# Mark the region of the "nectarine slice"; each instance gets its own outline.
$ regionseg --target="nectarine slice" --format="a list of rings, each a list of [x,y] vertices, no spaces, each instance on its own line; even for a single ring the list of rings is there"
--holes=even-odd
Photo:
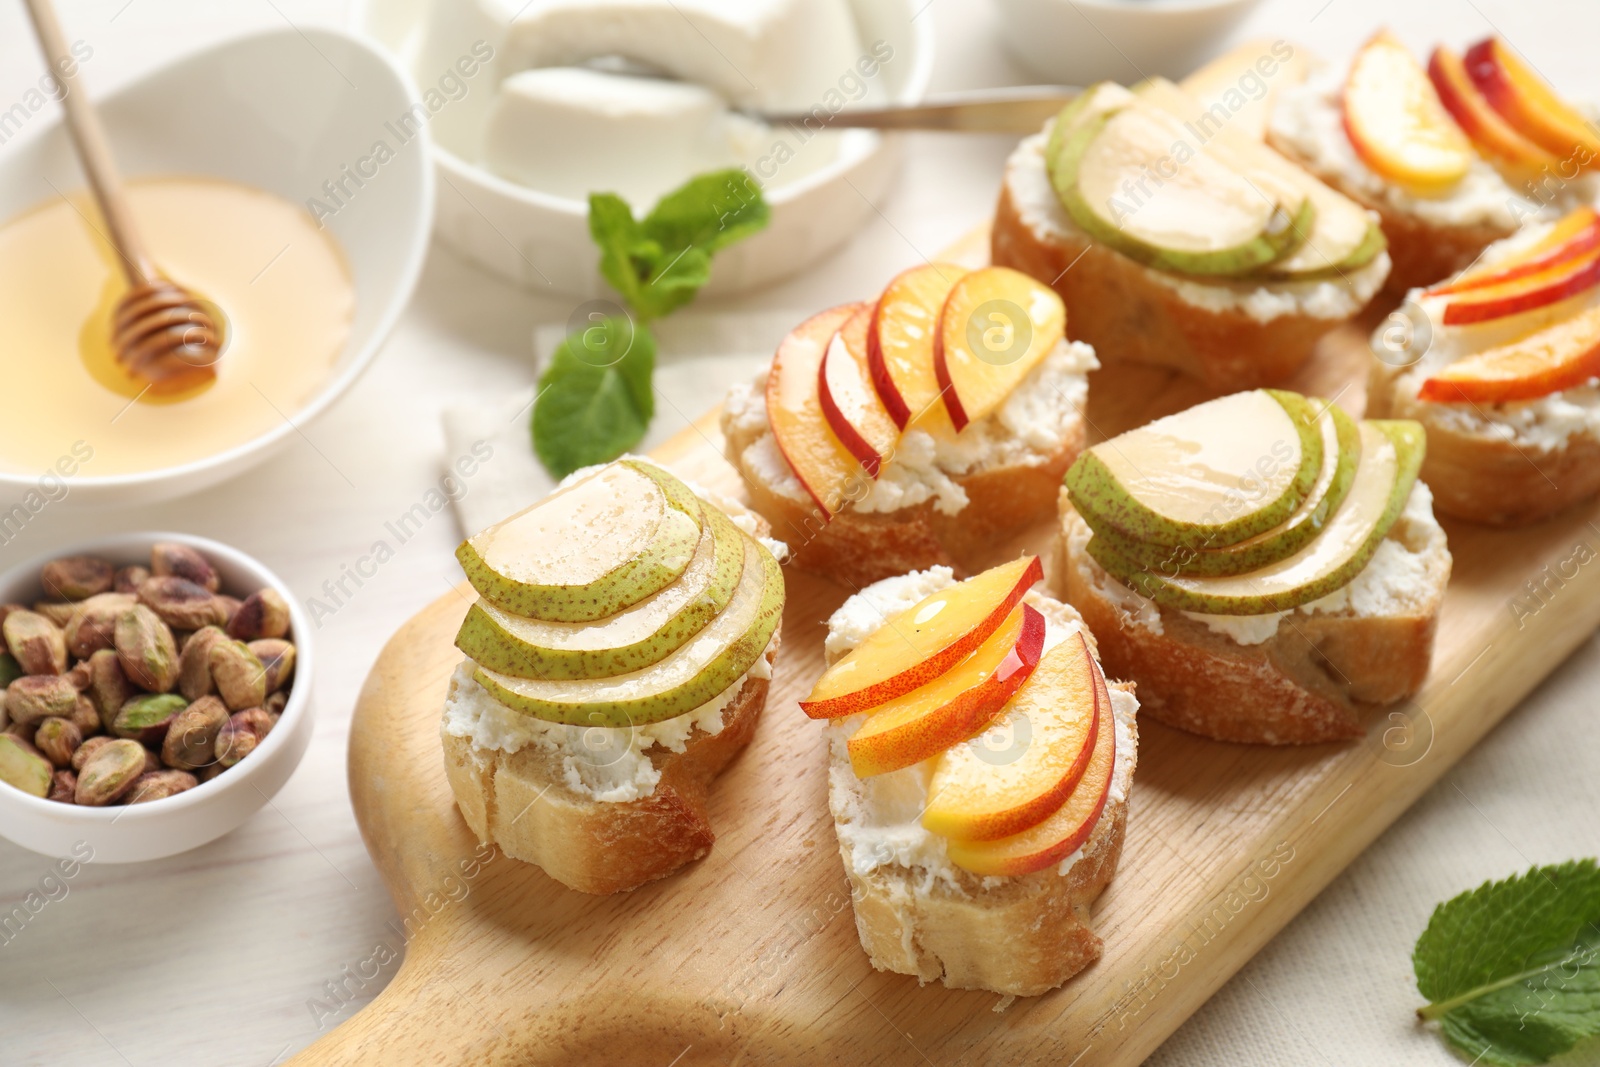
[[[1578,166],[1590,165],[1600,154],[1600,139],[1580,114],[1558,96],[1550,85],[1529,67],[1498,37],[1491,36],[1471,46],[1463,57],[1467,75],[1492,107],[1511,124],[1533,141],[1565,160],[1570,159]]]
[[[874,386],[892,418],[903,429],[915,421],[929,430],[949,429],[933,362],[934,337],[941,310],[952,286],[969,271],[951,263],[933,262],[906,270],[890,281],[874,308],[868,334],[869,365]]]
[[[950,418],[957,431],[995,410],[1064,336],[1066,317],[1063,301],[1051,288],[1021,272],[1005,267],[988,267],[968,273],[953,286],[942,308],[934,341],[934,371]]]
[[[1592,307],[1571,318],[1513,342],[1464,357],[1424,382],[1418,393],[1421,400],[1441,402],[1497,402],[1532,399],[1578,386],[1600,375],[1600,307]]]
[[[882,465],[892,456],[901,432],[871,385],[867,353],[867,335],[873,312],[869,305],[862,304],[830,341],[819,370],[819,400],[830,427],[846,448],[875,479],[880,475]]]
[[[1519,168],[1534,169],[1556,165],[1557,158],[1538,144],[1530,140],[1504,120],[1489,104],[1470,79],[1461,58],[1441,45],[1430,56],[1428,73],[1442,104],[1472,141],[1486,154]]]
[[[928,800],[921,821],[925,829],[946,837],[967,840],[991,840],[1017,834],[1043,821],[1063,804],[1079,782],[1093,753],[1098,724],[1111,713],[1098,705],[1092,655],[1080,631],[1045,654],[1029,678],[986,731],[967,744],[956,744],[939,756],[928,784]],[[986,744],[991,734],[1004,734],[1004,744]]]
[[[1503,283],[1526,277],[1600,249],[1600,217],[1592,208],[1585,206],[1576,209],[1561,218],[1544,237],[1528,248],[1489,266],[1468,272],[1454,281],[1428,289],[1425,295],[1434,296],[1463,292]]]
[[[1062,805],[1037,825],[1014,835],[989,841],[949,840],[948,857],[955,865],[980,876],[1016,876],[1041,870],[1068,857],[1088,840],[1105,809],[1113,778],[1116,754],[1116,733],[1108,689],[1097,663],[1094,667],[1098,699],[1107,710],[1098,726],[1091,758],[1076,786]]]
[[[923,686],[879,706],[848,740],[847,746],[853,770],[861,778],[896,770],[927,760],[982,733],[1034,671],[1039,661],[1046,630],[1043,615],[1027,604],[1018,604],[1000,627],[967,658]]]
[[[1343,97],[1343,116],[1347,134],[1358,155],[1373,171],[1398,183],[1424,189],[1447,187],[1463,177],[1476,157],[1469,141],[1444,107],[1426,73],[1400,41],[1385,30],[1369,41],[1357,54],[1346,81]]]
[[[856,486],[871,477],[830,428],[819,397],[819,373],[827,348],[838,330],[863,304],[848,304],[815,314],[786,336],[774,356],[766,384],[767,412],[774,439],[784,458],[827,521],[843,506]]]
[[[1023,556],[928,596],[911,607],[891,617],[850,652],[825,671],[807,699],[799,702],[803,711],[812,718],[834,718],[868,710],[929,683],[967,657],[997,630],[1031,586],[1044,577],[1038,556]]]
[[[1572,259],[1560,262],[1507,282],[1473,289],[1446,303],[1442,318],[1445,325],[1461,325],[1498,319],[1536,309],[1576,295],[1600,284],[1600,252],[1591,250]]]

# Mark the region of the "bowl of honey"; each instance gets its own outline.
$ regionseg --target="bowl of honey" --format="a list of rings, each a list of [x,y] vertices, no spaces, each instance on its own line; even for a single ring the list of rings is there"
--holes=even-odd
[[[188,55],[98,101],[125,181],[135,221],[160,271],[221,311],[225,341],[214,380],[168,390],[130,375],[112,356],[111,313],[128,285],[83,180],[65,129],[58,123],[25,129],[0,152],[0,377],[12,402],[0,419],[0,523],[12,506],[33,509],[32,499],[90,506],[154,501],[202,490],[267,458],[343,394],[371,361],[410,299],[426,255],[434,198],[426,107],[407,75],[382,51],[338,29],[287,29],[243,35]]]

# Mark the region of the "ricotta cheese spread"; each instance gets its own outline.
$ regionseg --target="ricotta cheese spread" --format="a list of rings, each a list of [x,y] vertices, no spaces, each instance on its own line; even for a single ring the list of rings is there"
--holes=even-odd
[[[927,894],[938,883],[948,891],[962,892],[959,871],[948,859],[945,839],[922,828],[920,819],[934,762],[930,760],[896,771],[860,780],[849,766],[847,740],[866,717],[863,713],[826,723],[830,748],[830,801],[841,851],[854,874],[864,876],[881,867],[894,866],[913,872],[913,892]],[[846,601],[829,619],[825,650],[829,663],[846,654],[890,616],[955,583],[951,568],[938,566],[872,583]],[[1126,800],[1136,755],[1136,697],[1114,687],[1110,690],[1116,731],[1116,753],[1108,805]],[[1074,609],[1034,591],[1023,598],[1046,617],[1045,650],[1053,648],[1082,628],[1082,622]],[[1081,849],[1059,862],[1056,870],[1066,876],[1082,855]],[[1002,878],[984,878],[985,889],[1006,881]]]
[[[956,478],[998,467],[1040,465],[1061,448],[1082,417],[1087,403],[1087,373],[1099,366],[1091,345],[1061,340],[1017,386],[998,409],[953,436],[935,436],[919,429],[906,430],[866,496],[845,506],[857,511],[875,513],[891,512],[932,500],[941,514],[956,515],[970,501]],[[735,383],[725,402],[723,415],[726,434],[752,440],[741,457],[748,472],[777,494],[801,501],[809,499],[802,484],[788,465],[770,431],[765,402],[766,371],[750,382]]]
[[[1285,282],[1234,282],[1217,279],[1198,280],[1151,268],[1148,276],[1174,291],[1188,304],[1215,313],[1238,311],[1263,324],[1283,316],[1299,314],[1321,319],[1343,320],[1359,312],[1381,288],[1391,268],[1387,251],[1361,267],[1331,279]],[[1030,229],[1078,244],[1087,240],[1063,207],[1049,177],[1045,159],[1048,131],[1024,139],[1006,162],[1005,184],[1024,224]]]

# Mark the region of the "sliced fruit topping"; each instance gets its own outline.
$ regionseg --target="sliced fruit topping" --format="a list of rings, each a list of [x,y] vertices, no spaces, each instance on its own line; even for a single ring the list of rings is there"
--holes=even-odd
[[[870,476],[830,427],[822,406],[819,390],[820,371],[827,349],[837,332],[863,305],[850,303],[812,316],[789,334],[779,346],[768,373],[766,399],[769,422],[776,443],[789,466],[827,521],[847,502],[853,489]]]
[[[702,537],[689,567],[677,581],[635,605],[605,619],[589,623],[550,622],[514,616],[481,599],[471,606],[456,639],[456,646],[480,666],[516,677],[555,679],[603,677],[631,672],[661,660],[706,626],[728,604],[739,582],[746,557],[743,536],[721,510],[703,505]]]
[[[812,718],[834,718],[868,710],[923,686],[969,656],[1001,626],[1031,586],[1043,578],[1042,566],[1037,556],[1024,556],[941,590],[892,617],[825,672],[801,707]]]
[[[846,743],[854,772],[861,778],[897,770],[928,759],[983,732],[1028,678],[1039,662],[1046,631],[1044,618],[1036,609],[1019,603],[998,629],[970,655],[943,674],[916,689],[877,707]]]
[[[1291,516],[1274,528],[1229,546],[1214,548],[1151,545],[1122,538],[1111,527],[1097,532],[1116,552],[1159,574],[1212,576],[1244,574],[1276,562],[1296,552],[1323,529],[1329,516],[1342,504],[1353,481],[1361,450],[1361,437],[1357,422],[1334,404],[1312,400],[1322,412],[1318,424],[1323,441],[1321,469],[1311,491]]]
[[[778,563],[767,550],[752,539],[743,537],[745,560],[741,580],[727,607],[693,639],[653,665],[627,674],[595,679],[543,680],[519,678],[479,667],[474,675],[496,700],[512,709],[546,721],[586,726],[623,727],[646,725],[683,715],[715,698],[752,667],[767,646],[780,621],[784,600],[784,582]]]
[[[1426,73],[1402,43],[1386,30],[1376,35],[1357,53],[1346,81],[1343,98],[1344,124],[1353,148],[1373,171],[1398,183],[1423,189],[1439,189],[1456,183],[1467,173],[1475,158],[1471,144],[1444,107]]]
[[[830,428],[847,449],[873,478],[878,478],[883,463],[891,457],[901,432],[870,383],[867,352],[867,336],[873,312],[871,305],[861,304],[830,341],[819,369],[819,401]]]
[[[1067,472],[1066,484],[1074,504],[1096,531],[1108,527],[1131,540],[1162,546],[1225,547],[1269,530],[1288,519],[1312,489],[1322,464],[1322,434],[1316,427],[1317,410],[1296,393],[1256,390],[1223,397],[1163,418],[1095,446],[1084,453]]]
[[[985,736],[949,748],[937,759],[928,786],[928,801],[922,817],[923,827],[948,838],[987,840],[1010,836],[1036,825],[1060,808],[1080,781],[1093,753],[1100,723],[1110,730],[1111,709],[1098,707],[1094,659],[1080,632],[1046,653],[1027,682],[1010,701],[989,730],[1003,735],[1011,744],[988,747]]]
[[[1491,36],[1471,46],[1465,54],[1464,64],[1468,77],[1492,107],[1509,123],[1531,140],[1562,159],[1586,166],[1600,156],[1600,138],[1580,114],[1563,100],[1499,38]]]
[[[988,267],[967,273],[953,286],[940,313],[933,351],[934,372],[951,422],[957,431],[993,412],[1065,335],[1065,311],[1062,299],[1052,289],[1019,271],[1003,267]]]
[[[1587,291],[1600,284],[1600,252],[1591,251],[1537,270],[1506,282],[1475,288],[1455,296],[1446,304],[1442,317],[1444,325],[1462,325],[1498,319],[1538,309]]]
[[[1244,136],[1264,141],[1277,95],[1285,89],[1303,83],[1309,73],[1309,65],[1301,50],[1294,49],[1282,40],[1257,39],[1240,44],[1185,77],[1180,84],[1183,91],[1209,108],[1221,103],[1230,115],[1224,128],[1236,129]],[[1245,98],[1240,87],[1253,81],[1265,81],[1265,92]]]
[[[1592,307],[1566,320],[1515,341],[1463,357],[1423,383],[1417,396],[1426,401],[1489,403],[1533,399],[1585,384],[1600,374],[1600,307]]]
[[[699,500],[680,481],[651,463],[616,462],[464,541],[456,554],[472,586],[486,599],[509,612],[532,618],[573,622],[593,621],[631,606],[674,582],[689,565],[701,536]],[[607,530],[606,538],[593,537],[594,530]]]
[[[1472,269],[1453,281],[1426,290],[1425,295],[1432,296],[1446,295],[1501,284],[1530,276],[1550,268],[1600,251],[1600,217],[1592,208],[1585,206],[1570,212],[1554,224],[1549,232],[1537,242],[1520,252],[1485,267]]]
[[[1206,144],[1221,161],[1260,184],[1270,181],[1298,189],[1315,209],[1311,229],[1304,242],[1290,254],[1260,269],[1263,276],[1275,278],[1306,278],[1352,270],[1365,265],[1387,247],[1381,229],[1363,208],[1283,157],[1234,123],[1218,126]],[[1206,130],[1217,121],[1204,102],[1163,78],[1152,78],[1136,87],[1135,94],[1197,129]]]
[[[1557,157],[1526,137],[1502,118],[1473,84],[1460,57],[1443,46],[1434,49],[1428,67],[1428,73],[1442,104],[1461,128],[1484,154],[1517,168],[1536,169],[1553,166],[1558,162]]]
[[[1105,808],[1113,784],[1116,756],[1116,733],[1108,688],[1098,664],[1092,665],[1096,688],[1096,706],[1105,709],[1099,716],[1091,756],[1077,783],[1062,805],[1037,824],[1011,836],[985,841],[949,840],[947,854],[952,863],[972,873],[984,876],[1017,876],[1041,870],[1067,858],[1089,839]]]
[[[1114,86],[1090,89],[1087,104],[1058,118],[1047,163],[1052,182],[1068,214],[1087,234],[1135,260],[1162,269],[1190,275],[1229,276],[1252,272],[1284,256],[1302,241],[1314,223],[1314,208],[1304,195],[1285,185],[1260,186],[1224,164],[1207,147],[1196,151],[1191,134],[1180,119]]]
[[[1425,439],[1421,424],[1408,421],[1368,421],[1361,423],[1361,452],[1353,483],[1342,505],[1332,514],[1321,533],[1295,553],[1271,565],[1232,577],[1163,576],[1126,558],[1098,536],[1091,539],[1087,550],[1106,570],[1138,592],[1164,606],[1207,614],[1254,615],[1285,611],[1320,598],[1347,584],[1363,569],[1404,508],[1425,452]]]
[[[891,281],[874,307],[868,334],[868,355],[872,381],[888,413],[903,430],[913,423],[934,433],[942,427],[950,429],[934,367],[933,350],[940,313],[951,288],[967,273],[967,269],[950,263],[935,262],[905,270]]]

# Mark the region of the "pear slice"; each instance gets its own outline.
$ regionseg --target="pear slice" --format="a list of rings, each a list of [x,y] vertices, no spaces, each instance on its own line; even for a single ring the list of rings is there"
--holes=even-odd
[[[1361,451],[1359,426],[1354,419],[1332,403],[1325,403],[1318,425],[1323,440],[1322,465],[1311,492],[1288,519],[1272,529],[1229,546],[1216,548],[1194,545],[1178,547],[1151,545],[1127,540],[1108,527],[1099,535],[1118,553],[1162,575],[1220,576],[1242,574],[1272,564],[1294,553],[1321,530],[1330,514],[1342,504],[1352,483]]]
[[[741,534],[745,556],[743,574],[732,599],[708,626],[663,659],[639,671],[606,678],[578,680],[537,680],[518,678],[479,667],[474,676],[502,705],[546,721],[576,725],[619,727],[647,725],[688,713],[718,696],[757,662],[780,623],[784,601],[784,580],[778,563],[763,546]]]
[[[1289,254],[1311,229],[1316,210],[1302,189],[1275,176],[1256,171],[1247,178],[1194,139],[1178,118],[1134,96],[1124,105],[1095,110],[1117,94],[1097,91],[1093,100],[1067,118],[1052,135],[1057,150],[1046,159],[1051,180],[1067,212],[1085,233],[1138,261],[1163,270],[1198,276],[1236,276],[1255,271]]]
[[[1267,531],[1286,521],[1311,491],[1322,465],[1322,435],[1316,427],[1317,410],[1300,395],[1276,390],[1253,390],[1215,399],[1155,421],[1090,448],[1069,469],[1065,481],[1073,503],[1096,533],[1111,528],[1127,540],[1163,546],[1226,547]]]
[[[594,623],[549,622],[512,615],[483,600],[472,604],[457,636],[455,645],[478,665],[514,677],[556,679],[607,677],[639,670],[661,660],[704,628],[730,602],[743,571],[745,551],[741,533],[720,510],[705,504],[701,540],[686,572],[674,583],[624,611]]]
[[[1314,177],[1235,124],[1225,122],[1219,125],[1201,100],[1166,79],[1155,76],[1136,87],[1134,93],[1182,121],[1192,144],[1203,142],[1216,157],[1255,182],[1262,175],[1300,190],[1313,206],[1316,214],[1306,238],[1292,253],[1260,269],[1260,276],[1276,280],[1302,280],[1330,276],[1366,265],[1387,246],[1381,229],[1364,208]]]
[[[1403,510],[1425,453],[1425,435],[1420,423],[1408,421],[1369,421],[1361,423],[1361,455],[1349,493],[1319,534],[1297,552],[1273,564],[1245,574],[1218,577],[1162,576],[1116,553],[1097,538],[1091,538],[1088,551],[1109,573],[1162,606],[1209,614],[1256,615],[1286,611],[1328,595],[1353,580],[1366,565]]]
[[[608,466],[461,543],[456,554],[471,584],[483,598],[511,614],[550,621],[583,622],[606,617],[654,595],[679,577],[689,565],[701,535],[699,500],[681,481],[652,464],[626,460]]]

